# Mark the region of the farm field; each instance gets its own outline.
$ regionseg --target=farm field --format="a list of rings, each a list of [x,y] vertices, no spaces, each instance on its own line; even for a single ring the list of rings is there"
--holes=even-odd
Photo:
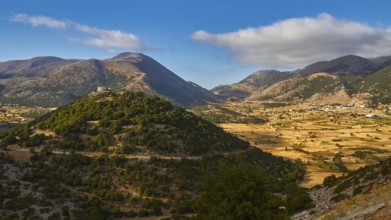
[[[338,176],[366,165],[373,164],[391,155],[391,117],[385,114],[385,110],[376,110],[368,108],[357,107],[323,106],[298,105],[269,108],[261,107],[261,103],[248,103],[236,104],[226,104],[225,107],[239,112],[245,112],[257,117],[268,118],[268,122],[264,124],[254,124],[250,123],[244,124],[224,123],[219,125],[229,132],[235,134],[259,148],[274,155],[302,162],[307,172],[301,186],[310,187],[323,182],[324,177],[334,174]]]
[[[55,109],[55,108],[31,107],[15,105],[9,105],[1,104],[0,102],[0,123],[24,123],[33,120],[33,119],[43,115]]]
[[[0,104],[0,134],[2,134],[9,130],[11,128],[30,121],[40,116],[53,110],[55,110],[50,108],[34,107],[30,107],[15,105],[6,105]]]

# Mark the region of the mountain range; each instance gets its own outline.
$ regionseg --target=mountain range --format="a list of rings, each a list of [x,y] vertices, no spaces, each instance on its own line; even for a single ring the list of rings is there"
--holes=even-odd
[[[58,107],[89,93],[96,91],[97,87],[107,87],[114,91],[139,91],[156,94],[184,107],[196,106],[218,101],[256,101],[279,102],[301,102],[305,101],[316,102],[325,101],[346,103],[354,97],[363,97],[377,103],[391,103],[389,96],[391,91],[387,83],[390,78],[391,56],[387,56],[370,59],[352,55],[344,56],[328,61],[321,61],[293,71],[262,70],[254,73],[237,83],[218,86],[210,90],[205,89],[194,83],[186,81],[150,57],[139,53],[122,53],[112,58],[100,60],[95,59],[83,60],[52,57],[38,57],[27,60],[0,62],[0,102],[49,107]]]
[[[390,78],[390,74],[391,56],[368,59],[353,55],[349,55],[328,61],[318,62],[307,66],[302,69],[286,72],[281,72],[276,70],[258,71],[252,74],[241,81],[230,85],[224,85],[216,87],[211,90],[216,95],[222,99],[230,101],[266,101],[289,102],[297,102],[322,100],[326,99],[331,100],[343,100],[344,102],[350,99],[354,96],[365,94],[374,102],[390,103],[389,95],[391,94],[389,86],[387,84]]]
[[[32,105],[56,107],[67,103],[81,96],[94,91],[100,86],[109,88],[114,91],[127,90],[144,92],[158,94],[182,106],[189,106],[202,104],[215,100],[215,96],[209,91],[191,82],[187,82],[151,58],[142,54],[136,53],[122,53],[110,59],[99,60],[95,59],[85,60],[80,60],[74,59],[68,60],[55,57],[38,57],[27,60],[11,61],[0,63],[0,101],[6,103],[16,103],[24,105]]]

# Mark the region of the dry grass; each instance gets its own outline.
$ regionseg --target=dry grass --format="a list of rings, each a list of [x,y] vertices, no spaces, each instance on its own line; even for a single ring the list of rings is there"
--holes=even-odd
[[[30,136],[33,136],[39,134],[45,134],[43,135],[48,136],[57,137],[56,133],[52,131],[48,130],[34,129],[33,132],[34,133]]]
[[[30,162],[31,153],[28,151],[21,151],[23,152],[15,151],[10,151],[0,150],[0,153],[3,153],[9,156],[17,161],[28,162]]]

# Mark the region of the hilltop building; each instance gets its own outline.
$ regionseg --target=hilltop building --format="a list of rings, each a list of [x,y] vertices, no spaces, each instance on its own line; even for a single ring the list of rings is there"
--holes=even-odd
[[[103,86],[98,86],[96,92],[100,93],[105,92],[107,92],[111,90],[107,87]]]

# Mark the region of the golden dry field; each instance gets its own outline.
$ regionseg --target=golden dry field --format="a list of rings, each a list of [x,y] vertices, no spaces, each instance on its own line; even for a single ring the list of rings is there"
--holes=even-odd
[[[354,170],[366,165],[376,163],[383,158],[391,155],[391,117],[385,114],[385,110],[378,110],[362,107],[322,106],[298,105],[270,108],[262,107],[261,103],[253,103],[229,104],[223,106],[229,109],[259,117],[268,118],[267,124],[219,124],[225,130],[237,135],[241,138],[249,141],[253,145],[274,155],[293,160],[301,160],[306,168],[306,176],[301,186],[310,187],[323,182],[324,177],[334,174],[338,176],[350,170]]]

